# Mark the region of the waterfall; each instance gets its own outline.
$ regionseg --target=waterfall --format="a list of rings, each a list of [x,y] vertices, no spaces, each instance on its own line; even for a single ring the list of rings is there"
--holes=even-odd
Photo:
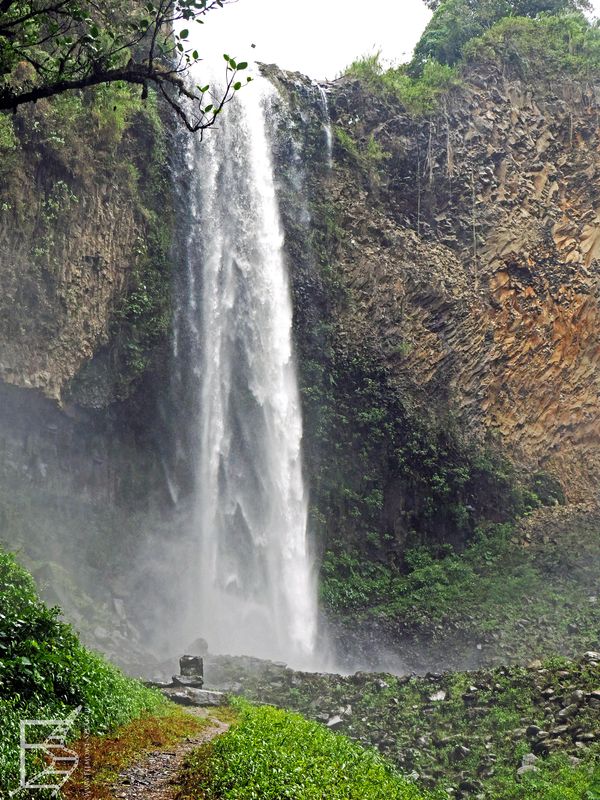
[[[302,469],[302,419],[292,340],[292,308],[284,248],[284,237],[278,207],[269,134],[274,122],[272,105],[276,90],[262,77],[244,89],[227,108],[218,127],[202,140],[189,136],[181,184],[185,191],[189,230],[183,248],[184,266],[176,317],[176,359],[181,381],[193,399],[185,422],[195,470],[192,530],[194,540],[189,632],[207,639],[212,652],[246,654],[309,663],[316,635],[316,589],[313,583],[307,532],[307,498]]]
[[[323,113],[324,120],[323,124],[325,136],[327,157],[327,162],[330,170],[333,166],[333,132],[330,115],[327,94],[324,88],[320,85],[318,85],[318,89]]]

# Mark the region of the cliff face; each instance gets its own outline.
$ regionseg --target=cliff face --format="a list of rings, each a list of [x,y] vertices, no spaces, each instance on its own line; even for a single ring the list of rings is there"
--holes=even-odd
[[[406,551],[421,544],[464,547],[480,523],[500,523],[544,503],[597,500],[600,447],[598,421],[600,201],[598,185],[598,86],[568,80],[525,80],[498,64],[477,63],[431,116],[414,119],[397,103],[370,93],[348,78],[322,88],[302,76],[264,69],[282,95],[274,145],[278,184],[294,298],[297,351],[304,406],[306,470],[311,489],[312,523],[323,562],[323,598],[328,611],[342,615],[389,600],[381,575],[406,570]],[[145,572],[135,566],[143,541],[165,541],[177,492],[167,485],[169,450],[162,440],[169,404],[165,354],[170,332],[170,252],[180,233],[174,228],[165,132],[155,109],[110,96],[105,102],[42,105],[13,122],[10,136],[0,128],[2,190],[0,197],[0,425],[2,536],[11,546],[20,545],[74,619],[93,618],[93,641],[115,654],[127,630],[122,607],[143,606]],[[92,596],[81,600],[87,611],[72,606],[56,569],[62,562]],[[175,475],[183,496],[190,476]]]
[[[561,594],[556,575],[582,597],[597,578],[596,538],[598,478],[598,234],[598,87],[561,74],[552,80],[519,76],[505,64],[479,62],[466,67],[461,85],[442,98],[438,113],[415,118],[389,96],[368,92],[362,83],[346,78],[325,87],[334,144],[329,162],[322,97],[308,79],[266,69],[280,90],[288,114],[277,139],[276,158],[294,294],[299,365],[305,411],[305,452],[311,488],[312,524],[322,556],[321,596],[341,649],[375,667],[384,641],[413,669],[474,664],[560,651],[570,654],[594,641],[594,623],[571,624],[554,611],[544,592]],[[475,552],[483,531],[493,548],[512,530],[510,548],[540,579],[540,603],[497,601],[507,609],[505,619],[466,598],[471,584],[492,599],[498,590],[484,585],[488,555]],[[438,588],[449,614],[422,608],[423,594]],[[525,540],[512,527],[513,520],[546,504],[551,508],[533,515]],[[589,546],[590,576],[583,578],[568,556]],[[474,574],[449,602],[456,572],[476,563]],[[510,586],[514,578],[509,556],[491,562]],[[552,545],[527,550],[552,519]],[[523,642],[516,620],[528,619],[540,636]],[[439,557],[437,565],[422,569],[422,544]],[[463,560],[443,562],[449,547],[466,553]],[[545,568],[553,546],[558,549],[553,574]],[[553,508],[566,500],[580,505],[565,509]]]
[[[162,425],[156,402],[159,387],[165,384],[164,352],[169,340],[171,199],[166,130],[151,99],[144,107],[128,89],[101,89],[92,96],[57,98],[0,120],[0,540],[11,549],[18,549],[49,601],[60,605],[90,643],[117,658],[135,651],[141,639],[125,618],[123,608],[131,594],[132,572],[145,535],[171,507],[159,456]]]
[[[156,244],[156,229],[168,213],[168,194],[163,196],[160,218],[156,212],[167,169],[162,126],[154,106],[143,108],[128,91],[108,89],[93,97],[64,97],[51,102],[44,101],[14,117],[2,117],[3,127],[10,126],[9,135],[4,137],[0,207],[0,380],[15,386],[38,389],[48,397],[63,402],[70,396],[70,381],[104,348],[110,351],[112,371],[106,366],[96,377],[94,391],[79,391],[76,399],[84,405],[105,406],[127,392],[129,366],[119,347],[141,271],[151,272],[156,261],[163,257]],[[169,274],[164,275],[168,308]]]
[[[546,470],[560,479],[570,500],[596,499],[600,429],[599,425],[598,257],[600,250],[598,123],[599,86],[567,80],[525,82],[497,65],[479,64],[466,74],[464,86],[447,97],[439,114],[419,122],[363,93],[356,82],[330,88],[335,123],[361,146],[372,137],[387,155],[357,187],[352,156],[338,147],[340,161],[330,178],[330,191],[340,214],[339,264],[352,300],[344,322],[357,340],[370,339],[398,383],[434,408],[453,407],[466,431],[480,439],[492,434],[512,459],[528,470]]]

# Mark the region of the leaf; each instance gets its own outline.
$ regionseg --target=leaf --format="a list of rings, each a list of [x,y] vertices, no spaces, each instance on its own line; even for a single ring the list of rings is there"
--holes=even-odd
[[[247,69],[248,65],[248,62],[240,62],[239,64],[238,62],[237,69],[239,70],[243,70]]]
[[[189,35],[189,31],[188,29],[184,29],[180,31],[179,35],[180,39],[187,39]]]

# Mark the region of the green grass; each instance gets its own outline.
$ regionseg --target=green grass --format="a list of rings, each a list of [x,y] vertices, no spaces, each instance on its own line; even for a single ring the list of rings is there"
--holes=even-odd
[[[16,561],[11,554],[0,551],[0,730],[0,787],[16,787],[18,779],[19,739],[19,724],[21,719],[42,719],[63,718],[80,705],[82,710],[73,729],[74,738],[84,729],[92,734],[102,734],[145,714],[162,708],[166,702],[160,694],[147,689],[96,654],[83,647],[72,628],[59,620],[59,609],[49,609],[38,599],[32,578]]]
[[[588,693],[599,687],[600,671],[592,664],[553,657],[536,669],[513,667],[421,677],[401,677],[360,673],[346,677],[322,674],[296,673],[293,682],[284,680],[269,686],[262,680],[244,682],[247,696],[279,705],[313,718],[324,713],[333,714],[340,708],[350,708],[349,713],[343,714],[340,732],[364,743],[379,744],[384,757],[404,774],[417,773],[417,786],[424,792],[452,789],[456,792],[464,779],[475,782],[477,790],[472,794],[490,800],[598,800],[594,794],[600,786],[600,741],[578,748],[570,734],[564,735],[560,750],[546,757],[541,754],[535,764],[537,772],[520,777],[517,772],[525,755],[531,753],[534,746],[526,731],[531,724],[547,731],[555,731],[557,723],[562,724],[557,714],[575,688]],[[586,732],[599,731],[598,708],[587,702],[579,709],[573,729]]]
[[[188,761],[180,780],[182,788],[177,800],[283,800],[288,797],[292,800],[423,800],[426,796],[404,779],[373,750],[366,750],[343,736],[332,733],[323,726],[307,721],[298,715],[270,707],[253,707],[243,702],[240,706],[241,719],[229,732],[198,750]]]

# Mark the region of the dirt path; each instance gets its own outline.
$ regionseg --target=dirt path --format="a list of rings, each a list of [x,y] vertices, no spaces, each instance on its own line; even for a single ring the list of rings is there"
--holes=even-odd
[[[174,782],[186,756],[202,744],[225,732],[230,726],[212,717],[203,709],[188,709],[189,713],[209,719],[211,725],[192,737],[188,738],[167,750],[159,750],[147,754],[143,760],[127,768],[119,777],[119,781],[111,787],[113,797],[122,800],[174,800]]]

